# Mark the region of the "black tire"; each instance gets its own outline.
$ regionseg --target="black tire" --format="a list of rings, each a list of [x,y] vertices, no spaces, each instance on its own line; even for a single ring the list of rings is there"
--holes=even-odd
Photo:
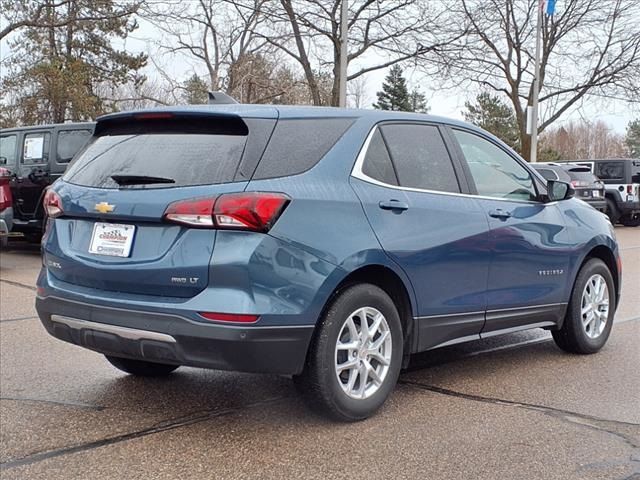
[[[317,330],[311,345],[303,374],[294,377],[295,386],[302,392],[305,399],[310,405],[338,421],[356,421],[368,418],[380,408],[393,390],[400,372],[403,355],[403,333],[398,310],[389,296],[380,288],[371,284],[357,284],[346,289],[333,299],[318,323]],[[336,373],[335,361],[335,351],[338,338],[347,319],[361,307],[373,307],[385,316],[391,337],[391,352],[388,370],[377,390],[367,398],[357,399],[348,396],[341,386]]]
[[[640,226],[640,214],[635,214],[635,216],[631,216],[630,214],[626,215],[620,219],[620,222],[625,226],[631,227],[635,227]]]
[[[606,214],[607,214],[612,224],[615,225],[618,221],[620,217],[620,213],[615,202],[610,198],[606,198],[607,210]]]
[[[615,310],[616,293],[612,275],[608,267],[602,260],[595,258],[590,258],[582,267],[577,276],[562,328],[552,332],[553,338],[558,347],[569,353],[584,354],[592,354],[598,352],[605,344],[611,332]],[[582,311],[582,297],[586,284],[594,274],[599,274],[604,278],[609,294],[609,310],[604,329],[597,338],[589,338],[583,326]]]
[[[149,377],[155,377],[166,376],[170,374],[180,366],[178,365],[174,365],[157,363],[123,358],[105,355],[106,359],[115,367],[120,370],[136,376]]]

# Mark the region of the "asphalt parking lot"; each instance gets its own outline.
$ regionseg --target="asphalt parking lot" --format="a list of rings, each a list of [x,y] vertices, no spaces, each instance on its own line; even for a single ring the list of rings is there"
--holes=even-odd
[[[57,341],[44,332],[34,310],[35,281],[40,264],[39,250],[17,242],[0,254],[0,479],[211,478],[352,478],[523,479],[640,479],[640,228],[617,228],[623,259],[623,295],[610,341],[598,355],[574,356],[562,353],[542,330],[505,336],[425,353],[414,359],[388,402],[375,418],[356,424],[336,424],[314,414],[304,406],[288,378],[182,368],[166,379],[136,379],[116,371],[100,355]]]

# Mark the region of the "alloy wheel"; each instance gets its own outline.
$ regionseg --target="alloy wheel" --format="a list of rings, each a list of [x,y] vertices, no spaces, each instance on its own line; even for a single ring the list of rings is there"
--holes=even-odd
[[[594,339],[600,336],[604,330],[608,319],[609,309],[609,292],[607,284],[604,278],[599,274],[594,274],[587,281],[583,291],[581,302],[581,315],[583,328],[588,337]]]
[[[342,389],[349,397],[357,399],[365,399],[376,393],[383,383],[389,371],[392,355],[392,340],[391,333],[387,320],[380,311],[372,307],[363,307],[350,314],[343,324],[337,339],[335,351],[335,372],[339,383]]]

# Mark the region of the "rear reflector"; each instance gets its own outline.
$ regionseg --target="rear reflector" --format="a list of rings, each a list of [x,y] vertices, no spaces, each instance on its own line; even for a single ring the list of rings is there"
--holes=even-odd
[[[215,321],[227,322],[246,323],[254,323],[258,320],[259,316],[258,315],[236,314],[223,313],[205,312],[200,312],[199,315],[208,320]]]
[[[43,206],[46,213],[48,217],[53,218],[60,217],[63,213],[62,202],[58,194],[56,194],[52,189],[48,189],[44,197],[43,202]]]
[[[180,201],[170,204],[164,214],[164,218],[169,221],[195,227],[224,229],[245,230],[265,233],[271,228],[291,200],[285,195],[280,193],[256,192],[242,193],[224,194],[216,198],[194,199]]]

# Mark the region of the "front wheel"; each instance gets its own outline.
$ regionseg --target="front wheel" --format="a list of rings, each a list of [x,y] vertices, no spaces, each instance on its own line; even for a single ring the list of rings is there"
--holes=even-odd
[[[355,421],[367,418],[379,409],[393,390],[400,372],[403,355],[403,337],[401,323],[397,309],[390,297],[379,287],[369,284],[358,284],[345,289],[331,304],[319,322],[317,333],[310,350],[304,372],[299,376],[294,377],[294,382],[311,405],[320,409],[332,417],[342,421]]]
[[[156,377],[169,375],[180,366],[176,365],[164,364],[124,358],[105,355],[106,359],[115,367],[120,370],[136,376],[151,377]]]
[[[585,263],[578,274],[574,287],[563,326],[560,330],[552,331],[552,335],[555,342],[561,349],[570,353],[587,354],[596,353],[604,346],[610,334],[614,317],[616,297],[613,279],[610,271],[604,262],[600,259],[592,258]]]

